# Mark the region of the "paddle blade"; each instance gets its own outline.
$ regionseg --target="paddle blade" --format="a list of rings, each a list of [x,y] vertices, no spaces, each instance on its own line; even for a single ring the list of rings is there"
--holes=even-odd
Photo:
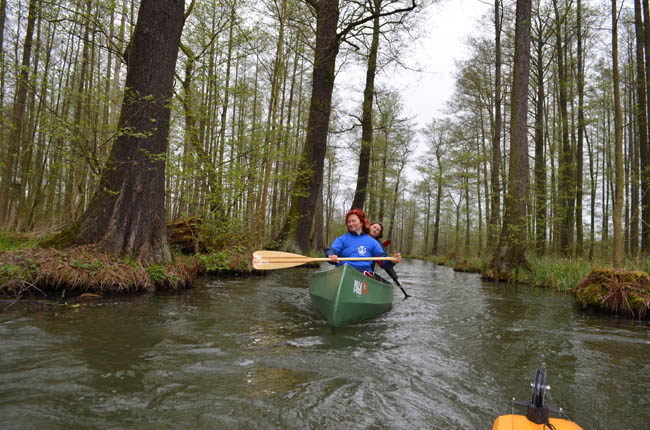
[[[259,251],[255,251],[252,255],[252,266],[257,270],[269,270],[287,268],[298,266],[306,263],[321,260],[296,254],[284,252],[261,250]]]
[[[385,241],[382,244],[382,248],[386,248],[387,246],[391,244],[391,240],[389,239]]]

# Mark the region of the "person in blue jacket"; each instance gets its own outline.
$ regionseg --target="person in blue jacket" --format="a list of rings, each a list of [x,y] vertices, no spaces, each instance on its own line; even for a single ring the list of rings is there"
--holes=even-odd
[[[348,229],[347,233],[335,239],[331,246],[325,250],[325,255],[329,258],[330,263],[339,265],[346,263],[369,276],[372,276],[373,270],[373,261],[352,261],[344,262],[338,261],[339,257],[343,258],[348,257],[384,257],[388,256],[384,251],[378,241],[368,234],[370,225],[362,210],[358,209],[352,209],[346,215],[346,224]],[[392,261],[384,261],[384,267],[390,267],[402,260],[400,254],[395,254]]]

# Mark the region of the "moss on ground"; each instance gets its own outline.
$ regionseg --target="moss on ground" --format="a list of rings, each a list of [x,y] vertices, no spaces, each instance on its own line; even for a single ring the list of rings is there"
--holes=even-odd
[[[76,238],[79,233],[80,229],[80,225],[77,221],[57,233],[51,235],[45,238],[38,243],[38,246],[46,249],[51,248],[58,249],[62,249],[74,246]]]
[[[650,276],[645,272],[638,270],[630,270],[606,268],[596,268],[577,284],[573,290],[577,300],[583,309],[594,309],[608,313],[638,319],[650,319]]]

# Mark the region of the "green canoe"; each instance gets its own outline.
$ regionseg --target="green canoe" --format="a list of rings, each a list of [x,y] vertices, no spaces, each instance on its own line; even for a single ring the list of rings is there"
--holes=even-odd
[[[345,264],[334,269],[315,273],[312,278],[309,288],[310,295],[313,303],[320,313],[326,318],[328,325],[335,327],[354,323],[374,317],[389,310],[392,306],[393,296],[393,286],[386,282],[382,282],[369,278],[349,265]]]

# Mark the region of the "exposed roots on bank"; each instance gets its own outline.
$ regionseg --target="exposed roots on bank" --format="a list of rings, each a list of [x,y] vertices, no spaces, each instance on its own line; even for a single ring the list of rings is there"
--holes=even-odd
[[[32,248],[0,252],[0,296],[19,298],[29,295],[47,296],[60,294],[64,291],[69,295],[79,295],[85,293],[92,293],[106,295],[136,293],[157,290],[177,290],[190,287],[198,274],[204,270],[202,261],[195,259],[184,259],[177,256],[171,264],[161,265],[154,264],[146,267],[132,259],[99,252],[91,245],[87,245],[59,250],[52,249]]]

